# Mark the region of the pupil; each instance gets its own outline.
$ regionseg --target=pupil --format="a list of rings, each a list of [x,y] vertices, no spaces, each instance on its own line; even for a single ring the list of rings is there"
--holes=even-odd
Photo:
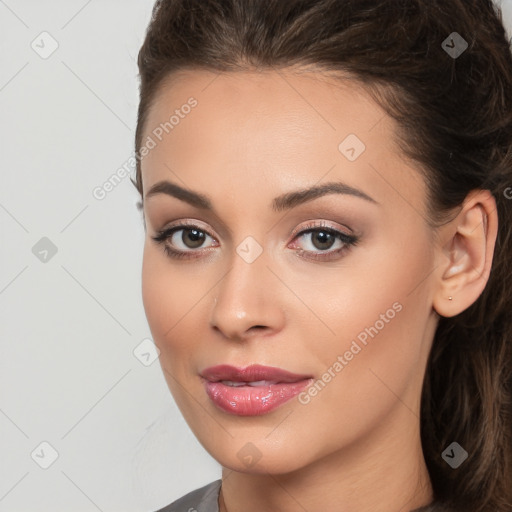
[[[322,249],[328,249],[331,247],[334,240],[334,236],[331,234],[326,232],[320,231],[321,232],[316,232],[314,237],[313,238],[314,243],[317,248]],[[319,248],[315,243],[316,240],[319,240],[320,244]],[[327,244],[327,246],[323,245],[321,244]]]
[[[194,229],[183,229],[182,241],[190,248],[195,248],[201,246],[205,237],[204,233],[198,230]],[[189,236],[189,240],[185,240],[186,232]],[[188,243],[191,239],[192,245]]]

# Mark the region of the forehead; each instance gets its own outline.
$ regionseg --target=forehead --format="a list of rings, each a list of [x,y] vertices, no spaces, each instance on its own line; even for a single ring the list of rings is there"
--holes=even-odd
[[[220,127],[224,121],[231,124],[237,120],[236,130],[229,131],[230,135],[241,134],[239,128],[253,128],[278,129],[282,131],[301,129],[305,132],[331,132],[339,137],[348,129],[363,134],[387,117],[378,105],[373,102],[360,84],[343,75],[336,78],[324,72],[290,68],[282,70],[248,71],[217,73],[205,70],[184,70],[168,76],[159,87],[151,106],[146,124],[146,133],[169,121],[170,114],[176,111],[186,110],[184,117],[193,117],[192,121],[181,123],[180,129],[172,130],[175,139],[187,132],[187,125],[196,124],[195,129],[215,123]],[[216,132],[198,132],[202,141],[216,136]],[[187,104],[193,98],[198,104],[189,115]],[[391,124],[389,117],[386,123]]]
[[[394,140],[396,124],[371,98],[361,85],[347,77],[338,78],[313,71],[283,70],[216,73],[204,70],[186,70],[170,76],[161,86],[148,113],[143,140],[152,136],[156,145],[141,162],[144,191],[160,180],[181,178],[191,188],[202,191],[216,190],[220,179],[226,192],[258,189],[264,193],[266,189],[271,193],[313,184],[329,173],[329,180],[340,178],[352,185],[364,188],[375,197],[383,194],[387,174],[394,187],[411,190],[411,179],[422,189],[417,176],[411,176],[411,168],[404,160]]]

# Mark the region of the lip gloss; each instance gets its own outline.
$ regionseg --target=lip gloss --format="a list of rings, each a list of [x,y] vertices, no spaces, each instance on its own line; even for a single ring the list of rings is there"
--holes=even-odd
[[[293,382],[267,383],[263,381],[251,385],[247,384],[232,386],[219,381],[213,382],[203,379],[207,394],[214,404],[226,412],[241,416],[256,416],[265,414],[275,409],[291,399],[301,392],[313,379],[309,378]]]

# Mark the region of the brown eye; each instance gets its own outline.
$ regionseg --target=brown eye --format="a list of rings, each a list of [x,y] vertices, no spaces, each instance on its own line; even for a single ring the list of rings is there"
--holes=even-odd
[[[359,242],[359,237],[346,234],[333,228],[329,228],[319,225],[310,224],[305,230],[299,232],[296,236],[297,242],[294,243],[294,248],[298,248],[298,254],[303,258],[321,261],[332,261],[339,258]]]
[[[199,248],[203,243],[205,239],[205,233],[197,229],[193,228],[182,229],[181,240],[185,246],[191,249]]]
[[[326,231],[317,231],[315,232],[311,232],[311,240],[315,248],[322,250],[326,250],[331,248],[337,238],[332,234]]]
[[[200,253],[207,239],[211,240],[210,244],[216,240],[205,231],[194,225],[179,225],[158,232],[157,236],[151,237],[158,243],[164,245],[164,249],[169,256],[171,254],[176,255],[181,254],[184,256],[188,254]]]
[[[343,247],[349,240],[348,235],[328,229],[322,228],[317,228],[315,229],[309,229],[301,233],[298,238],[302,239],[302,247],[306,252],[327,251],[333,247],[338,240],[338,246]]]

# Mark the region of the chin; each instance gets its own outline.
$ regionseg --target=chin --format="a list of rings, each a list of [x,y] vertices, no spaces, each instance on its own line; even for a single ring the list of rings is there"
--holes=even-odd
[[[217,444],[211,447],[203,444],[204,447],[215,460],[225,468],[241,473],[266,475],[269,474],[286,474],[300,469],[309,463],[305,458],[305,454],[300,454],[300,447],[286,447],[281,444],[265,444],[264,435],[261,440],[252,440],[243,441],[235,439],[223,446]]]

